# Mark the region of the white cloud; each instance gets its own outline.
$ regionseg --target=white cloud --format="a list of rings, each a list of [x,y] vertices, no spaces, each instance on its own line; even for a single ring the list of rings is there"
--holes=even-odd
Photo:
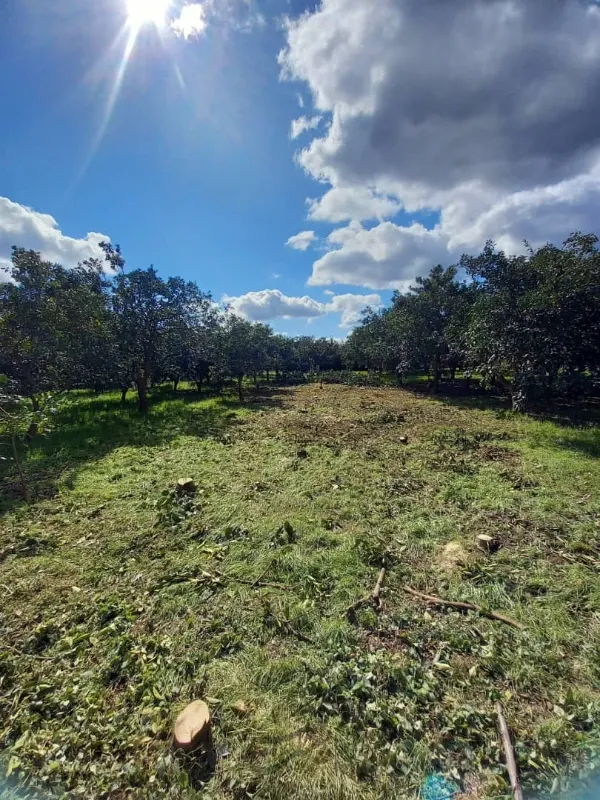
[[[230,307],[232,312],[252,321],[266,322],[277,319],[288,319],[292,318],[303,319],[309,324],[316,318],[324,316],[329,313],[340,314],[340,327],[350,327],[359,323],[362,310],[368,306],[377,307],[381,305],[381,297],[375,293],[365,295],[348,293],[339,295],[329,292],[330,298],[329,302],[320,302],[308,296],[297,297],[287,296],[275,289],[267,289],[233,297],[224,295],[222,302]]]
[[[103,258],[103,253],[99,246],[100,242],[111,240],[108,236],[100,233],[90,232],[83,238],[73,238],[64,234],[60,229],[56,220],[50,215],[38,212],[28,207],[12,201],[5,197],[0,197],[0,272],[10,263],[11,247],[15,245],[40,252],[45,260],[58,263],[68,268],[72,268],[82,261],[94,257]]]
[[[11,266],[11,262],[7,259],[0,258],[0,283],[14,282],[10,273]]]
[[[346,227],[334,230],[328,238],[329,245],[335,248],[326,253],[314,263],[309,285],[330,285],[336,283],[364,286],[375,289],[404,288],[446,256],[448,239],[437,229],[431,231],[416,223],[408,227],[399,226],[387,221],[368,229],[355,222]]]
[[[303,133],[307,131],[315,129],[319,124],[322,118],[322,115],[316,115],[310,118],[303,116],[293,120],[291,124],[290,137],[291,139],[295,139]]]
[[[402,206],[397,198],[383,194],[379,194],[365,187],[344,187],[338,186],[327,191],[325,195],[317,199],[308,199],[309,211],[308,216],[310,220],[338,223],[350,220],[364,221],[371,219],[379,219],[393,216],[401,210]]]
[[[314,231],[304,231],[292,236],[287,240],[286,245],[294,249],[304,251],[308,249],[308,248],[316,238],[316,235]]]
[[[298,297],[290,297],[285,295],[277,289],[268,289],[260,291],[252,292],[236,297],[225,296],[222,301],[229,304],[235,313],[253,321],[267,321],[279,318],[309,318],[323,316],[327,310],[325,304],[319,302],[308,296]]]
[[[360,322],[362,313],[365,308],[370,307],[376,308],[381,306],[381,297],[377,294],[370,294],[364,295],[348,293],[347,294],[333,295],[331,302],[327,304],[328,311],[341,314],[340,327],[351,327],[356,325]]]
[[[422,210],[439,216],[439,222],[431,232],[417,222],[402,226],[383,221],[370,230],[350,225],[329,237],[331,250],[314,263],[311,285],[341,282],[380,288],[400,285],[438,262],[454,259],[463,249],[478,250],[490,236],[511,251],[520,250],[522,237],[536,245],[564,239],[574,228],[595,229],[600,207],[600,111],[596,99],[600,92],[600,12],[588,2],[521,0],[377,0],[323,0],[314,10],[286,23],[287,46],[280,55],[283,77],[303,82],[314,101],[315,111],[332,119],[324,134],[316,134],[296,158],[308,174],[328,187],[321,198],[309,200],[309,219],[336,223],[387,218],[402,210],[411,214]]]
[[[171,22],[171,26],[174,32],[179,36],[185,39],[202,36],[205,32],[207,26],[206,11],[205,6],[201,3],[191,3],[183,6],[178,17]]]

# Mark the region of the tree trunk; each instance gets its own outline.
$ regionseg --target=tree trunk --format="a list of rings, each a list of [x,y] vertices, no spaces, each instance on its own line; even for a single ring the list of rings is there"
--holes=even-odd
[[[175,394],[177,391],[180,380],[180,378],[178,377],[173,379],[173,390]]]
[[[27,481],[23,472],[22,466],[18,450],[17,439],[16,434],[13,433],[11,438],[13,453],[19,476],[22,497],[27,503],[29,500],[29,491]]]
[[[266,382],[269,383],[270,377],[270,371],[268,368],[266,371]]]
[[[202,379],[198,379],[196,382],[197,389],[198,393],[201,393],[202,391]]]
[[[456,372],[456,367],[452,367],[450,370],[450,377],[452,382],[456,381],[455,380]]]
[[[239,376],[241,377],[238,377],[238,395],[240,403],[242,403],[244,399],[243,396],[243,390],[242,386],[243,376]]]
[[[26,441],[31,442],[38,432],[39,428],[38,422],[34,421],[35,422],[31,422],[26,433]],[[39,399],[36,395],[32,394],[30,397],[33,412],[36,413],[40,410],[40,404]]]
[[[441,375],[440,363],[439,356],[435,356],[433,363],[433,380],[430,390],[432,394],[436,394],[439,390],[439,387]]]
[[[140,413],[146,413],[148,410],[147,385],[148,379],[146,374],[140,371],[136,378],[136,383],[138,394],[138,409]]]
[[[126,401],[126,397],[129,389],[128,385],[127,387],[121,387],[121,405],[125,405]]]

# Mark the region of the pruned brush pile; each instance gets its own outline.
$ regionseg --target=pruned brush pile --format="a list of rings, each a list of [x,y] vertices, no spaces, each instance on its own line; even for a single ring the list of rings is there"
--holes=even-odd
[[[202,401],[189,390],[178,400],[157,400],[143,421],[115,395],[73,395],[49,437],[33,445],[24,464],[33,492],[29,505],[7,491],[0,512],[0,754],[15,797],[172,798],[343,800],[418,796],[426,777],[443,774],[463,799],[511,797],[495,708],[501,702],[512,736],[524,792],[537,797],[574,791],[596,767],[600,734],[600,434],[597,426],[519,417],[500,409],[426,398],[403,390],[326,385],[277,390],[245,407],[224,398]],[[173,724],[181,709],[194,699],[203,699],[211,710],[214,760],[179,754],[172,749]],[[383,566],[386,570],[375,602],[371,596]],[[1,479],[13,485],[9,466]]]

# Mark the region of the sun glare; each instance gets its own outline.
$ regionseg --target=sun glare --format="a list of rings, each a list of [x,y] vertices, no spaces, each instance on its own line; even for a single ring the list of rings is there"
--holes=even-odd
[[[127,0],[127,10],[129,23],[133,29],[138,29],[146,24],[152,24],[159,28],[165,23],[171,0]]]

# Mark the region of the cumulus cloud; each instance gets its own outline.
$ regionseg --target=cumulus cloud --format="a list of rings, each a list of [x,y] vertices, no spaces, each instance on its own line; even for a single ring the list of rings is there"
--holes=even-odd
[[[187,39],[200,36],[204,34],[207,26],[206,11],[205,6],[201,3],[192,3],[183,6],[178,17],[171,22],[171,26],[174,32],[182,38]]]
[[[332,296],[331,302],[327,304],[328,311],[341,314],[340,323],[340,327],[351,327],[356,325],[360,322],[362,313],[367,307],[376,308],[381,307],[381,297],[377,294],[368,294],[364,295],[347,293]]]
[[[104,258],[99,246],[100,242],[111,240],[105,234],[90,232],[83,238],[73,238],[64,234],[60,229],[56,220],[51,215],[38,212],[26,206],[16,203],[5,197],[0,197],[0,274],[10,265],[11,246],[15,245],[40,252],[44,259],[58,263],[68,268],[72,268],[78,263],[89,258],[96,257]]]
[[[229,305],[234,313],[253,321],[267,321],[279,318],[311,318],[324,315],[327,310],[324,304],[319,302],[308,296],[298,297],[290,297],[285,295],[277,289],[268,289],[260,291],[252,292],[236,297],[225,296],[222,301]]]
[[[293,120],[291,124],[290,137],[291,139],[295,139],[303,133],[307,131],[315,129],[319,124],[322,118],[322,115],[316,115],[310,118],[303,116]]]
[[[286,245],[297,250],[306,251],[311,244],[316,239],[316,235],[314,231],[310,230],[308,231],[304,231],[292,236],[287,240]]]
[[[287,296],[275,288],[251,292],[236,297],[224,296],[223,301],[234,313],[256,322],[266,322],[278,319],[303,318],[310,322],[329,313],[340,314],[340,327],[350,327],[359,323],[362,310],[368,306],[377,307],[381,305],[381,297],[376,294],[363,295],[350,293],[337,295],[330,292],[330,300],[324,304],[308,296],[297,297]]]
[[[338,186],[327,191],[325,195],[320,198],[308,200],[309,208],[308,216],[310,220],[338,223],[351,220],[361,221],[372,219],[384,218],[393,216],[401,210],[402,206],[398,199],[391,196],[375,192],[365,187],[344,187]]]
[[[600,13],[595,3],[558,0],[430,0],[323,0],[312,12],[286,22],[287,45],[279,56],[284,77],[306,83],[318,113],[331,118],[325,134],[315,136],[296,158],[309,175],[330,187],[322,198],[310,201],[309,218],[332,222],[390,218],[400,209],[410,213],[425,210],[439,214],[439,223],[431,233],[414,225],[398,226],[382,223],[370,232],[357,232],[316,262],[311,283],[356,282],[372,276],[364,285],[384,288],[432,266],[431,258],[449,260],[460,247],[479,248],[490,235],[514,249],[524,236],[534,245],[563,239],[579,222],[594,226],[600,199],[600,108],[595,100],[600,91]]]
[[[365,286],[375,289],[406,288],[418,275],[428,271],[432,265],[442,260],[447,253],[447,238],[437,229],[431,231],[416,223],[406,228],[387,221],[368,229],[356,222],[333,231],[327,239],[332,248],[314,263],[309,285],[326,285],[341,283]]]

